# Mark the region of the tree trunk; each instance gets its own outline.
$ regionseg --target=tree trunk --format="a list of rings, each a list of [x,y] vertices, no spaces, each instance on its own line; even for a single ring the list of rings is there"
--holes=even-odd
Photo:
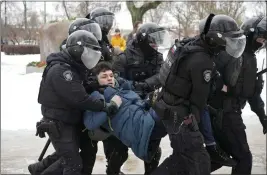
[[[46,2],[44,0],[44,24],[46,24]]]
[[[155,9],[157,8],[160,3],[161,5],[161,1],[151,1],[144,4],[139,8],[136,8],[133,1],[126,1],[126,3],[127,7],[131,14],[132,20],[132,24],[134,27],[134,23],[137,21],[141,21],[143,20],[143,16],[147,11],[151,9]]]
[[[27,25],[27,5],[26,1],[23,1],[24,9],[24,23],[25,31],[26,31],[28,26]]]
[[[87,16],[89,12],[88,11],[89,1],[84,2],[86,3],[86,14]]]
[[[5,15],[5,30],[7,26],[7,16],[6,11],[7,13],[7,8],[6,4],[7,2],[5,0],[5,13],[4,11]]]
[[[63,6],[65,11],[66,17],[67,15],[68,20],[70,20],[70,15],[69,17],[68,11],[66,6],[65,1],[62,1]]]

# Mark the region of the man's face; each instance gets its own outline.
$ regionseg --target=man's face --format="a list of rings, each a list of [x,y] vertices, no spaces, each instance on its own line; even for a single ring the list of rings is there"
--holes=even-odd
[[[106,70],[108,71],[104,71],[100,72],[98,76],[97,77],[98,81],[100,85],[108,85],[113,87],[115,86],[115,82],[114,77],[112,70]]]

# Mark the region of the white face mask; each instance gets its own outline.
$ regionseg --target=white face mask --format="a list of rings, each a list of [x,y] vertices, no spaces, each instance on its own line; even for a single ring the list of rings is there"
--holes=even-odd
[[[101,57],[101,52],[97,50],[94,50],[88,47],[84,47],[84,50],[81,56],[81,59],[84,65],[89,69],[90,69],[94,68],[99,61]]]

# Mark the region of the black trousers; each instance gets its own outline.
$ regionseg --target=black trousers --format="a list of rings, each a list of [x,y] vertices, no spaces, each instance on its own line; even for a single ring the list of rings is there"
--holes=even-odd
[[[79,153],[80,141],[80,130],[81,130],[80,126],[67,124],[63,122],[58,121],[54,121],[56,124],[59,130],[60,136],[58,137],[53,133],[52,132],[48,133],[49,137],[54,148],[56,152],[50,156],[47,157],[44,161],[48,163],[48,165],[52,163],[46,170],[42,172],[42,175],[53,175],[60,174],[58,173],[65,175],[81,175],[82,167],[82,160]],[[53,161],[57,161],[55,162],[53,164]]]
[[[246,128],[244,124],[241,116],[241,112],[237,112],[233,111],[234,112],[229,112],[224,114],[223,116],[222,123],[222,129],[220,133],[218,132],[220,131],[215,132],[216,139],[219,143],[222,149],[224,150],[232,156],[237,162],[237,166],[232,168],[232,175],[249,175],[251,174],[252,166],[252,155],[250,151],[245,130]],[[212,168],[213,171],[221,167],[213,163]]]
[[[119,139],[114,136],[110,136],[110,137],[103,141],[104,152],[107,160],[107,166],[106,173],[108,174],[115,175],[120,173],[121,166],[124,164],[128,157],[128,147],[122,143]],[[93,169],[95,162],[98,149],[97,145],[98,141],[91,140],[88,135],[87,131],[80,133],[80,149],[81,147],[80,155],[82,159],[82,173],[87,174],[92,174]],[[151,156],[152,158],[150,162],[144,162],[145,174],[147,175],[154,171],[157,167],[161,156],[161,150],[159,146],[161,139],[159,139],[164,132],[161,127],[161,130],[156,129],[154,132],[152,132],[153,139],[149,145],[149,148],[152,155]],[[58,159],[58,155],[54,153],[41,161],[47,168],[44,172],[62,172],[62,167]]]
[[[161,174],[168,175],[210,175],[210,159],[209,155],[204,147],[204,143],[202,134],[198,131],[193,131],[186,125],[180,126],[180,124],[176,123],[172,120],[164,120],[163,122],[166,128],[166,130],[169,135],[171,146],[173,149],[173,153],[160,164],[160,165],[151,175],[163,175]]]

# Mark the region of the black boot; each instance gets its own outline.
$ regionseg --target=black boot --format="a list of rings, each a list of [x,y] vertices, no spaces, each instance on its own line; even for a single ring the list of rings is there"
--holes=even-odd
[[[211,146],[206,146],[206,148],[210,156],[211,161],[222,165],[225,166],[233,167],[236,166],[237,162],[234,160],[226,153],[220,148],[216,145],[209,145]]]
[[[31,175],[40,175],[47,167],[43,164],[42,160],[41,162],[33,163],[35,164],[30,164],[28,167],[28,169]]]
[[[48,155],[46,158],[39,162],[32,164],[31,163],[28,167],[28,169],[31,175],[39,175],[47,168],[59,159],[59,158],[56,153],[51,154],[53,155]]]

